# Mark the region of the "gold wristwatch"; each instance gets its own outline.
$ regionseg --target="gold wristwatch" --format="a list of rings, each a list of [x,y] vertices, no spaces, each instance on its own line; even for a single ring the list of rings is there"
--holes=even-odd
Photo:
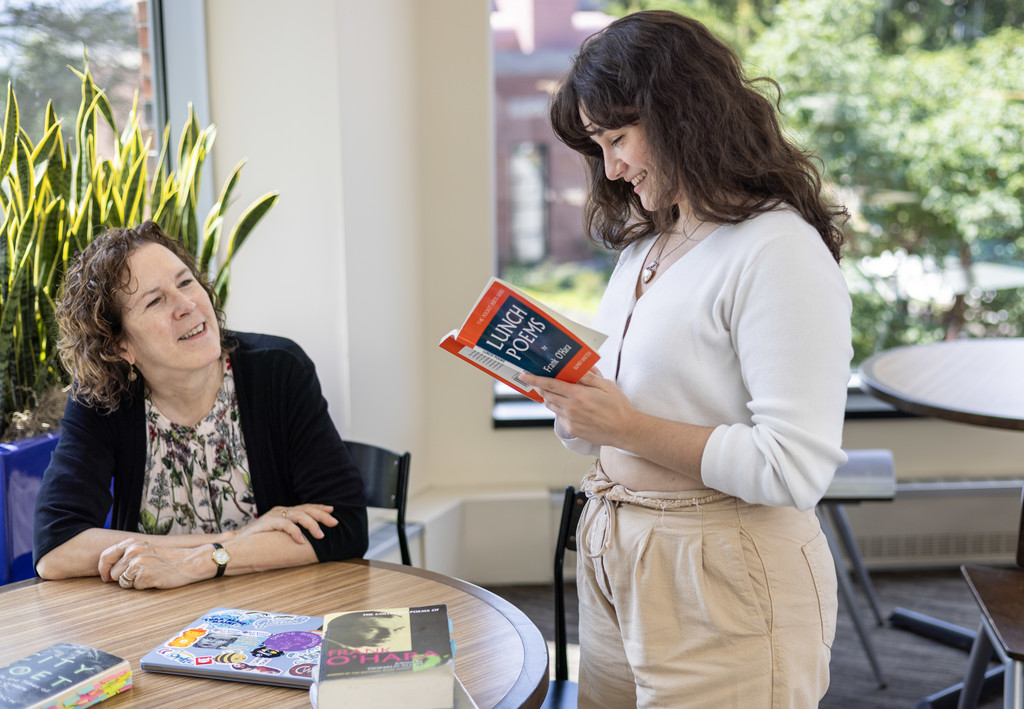
[[[212,559],[218,566],[215,578],[222,577],[230,560],[230,554],[220,543],[213,543],[214,550],[211,555]]]

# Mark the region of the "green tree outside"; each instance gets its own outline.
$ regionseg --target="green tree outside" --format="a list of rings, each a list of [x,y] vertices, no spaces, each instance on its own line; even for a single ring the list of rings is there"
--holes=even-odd
[[[1024,9],[1016,0],[945,0],[941,3],[910,0],[630,0],[607,3],[606,11],[618,15],[645,9],[671,9],[698,19],[739,52],[751,75],[769,75],[781,84],[786,125],[800,143],[818,152],[836,197],[852,211],[843,265],[854,302],[854,364],[886,347],[958,337],[1019,336],[1024,333]],[[562,274],[560,288],[535,284],[538,297],[556,296],[569,280]]]
[[[89,55],[89,67],[97,84],[110,92],[109,99],[122,120],[132,108],[134,92],[139,83],[140,54],[134,2],[123,0],[89,0],[74,2],[63,0],[0,0],[0,86],[6,87],[9,80],[18,95],[25,130],[31,135],[41,135],[47,102],[52,100],[57,116],[74,115],[81,99],[81,81],[68,67],[81,67],[86,47]]]

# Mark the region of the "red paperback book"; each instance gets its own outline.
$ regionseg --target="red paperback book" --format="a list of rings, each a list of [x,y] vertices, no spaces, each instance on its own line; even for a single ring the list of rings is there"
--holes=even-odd
[[[537,402],[542,402],[542,397],[519,378],[525,372],[575,383],[599,360],[597,350],[605,339],[604,335],[559,314],[503,280],[492,277],[460,329],[449,332],[439,343],[440,347],[457,356]]]

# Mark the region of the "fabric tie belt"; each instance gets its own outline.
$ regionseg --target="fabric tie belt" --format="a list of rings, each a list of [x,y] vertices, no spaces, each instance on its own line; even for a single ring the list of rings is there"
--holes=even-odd
[[[615,517],[614,510],[620,503],[633,504],[662,511],[694,507],[699,509],[702,504],[707,504],[731,497],[726,493],[711,490],[704,494],[686,497],[677,496],[673,493],[666,493],[670,497],[653,497],[635,492],[621,484],[608,479],[599,461],[595,461],[594,465],[581,482],[581,488],[589,498],[599,499],[607,514],[608,523],[604,531],[601,548],[592,554],[583,544],[583,553],[589,558],[596,558],[601,556],[610,548],[614,534]],[[577,537],[585,539],[588,528],[586,527]],[[590,518],[588,525],[593,523],[596,515]]]

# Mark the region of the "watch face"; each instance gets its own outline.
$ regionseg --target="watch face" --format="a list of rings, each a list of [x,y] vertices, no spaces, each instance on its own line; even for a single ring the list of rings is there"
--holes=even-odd
[[[219,548],[214,551],[212,556],[215,562],[220,565],[226,564],[229,561],[230,557],[227,551],[223,548]]]

